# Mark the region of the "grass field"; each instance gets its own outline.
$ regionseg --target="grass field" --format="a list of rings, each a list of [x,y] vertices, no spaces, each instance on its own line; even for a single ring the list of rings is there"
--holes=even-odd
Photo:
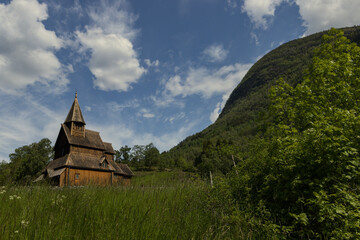
[[[206,209],[205,199],[209,186],[195,176],[181,172],[151,172],[147,173],[139,173],[133,178],[132,185],[128,187],[73,187],[57,188],[45,186],[15,187],[0,187],[0,239],[6,239],[205,239],[210,237],[212,229],[216,228],[216,221]]]

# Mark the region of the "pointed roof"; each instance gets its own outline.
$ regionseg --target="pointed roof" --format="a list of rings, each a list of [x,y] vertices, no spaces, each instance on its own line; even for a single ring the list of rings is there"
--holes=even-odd
[[[70,110],[66,118],[64,123],[73,122],[79,122],[85,124],[86,124],[82,115],[82,114],[77,98],[77,91],[75,94],[75,98]]]
[[[58,142],[62,130],[65,134],[67,141],[70,145],[76,145],[82,147],[97,149],[102,150],[106,150],[105,146],[100,136],[99,132],[94,131],[87,129],[85,129],[85,136],[83,137],[71,135],[71,131],[69,127],[65,124],[61,124],[61,127],[60,132],[56,141],[55,146],[59,143]]]

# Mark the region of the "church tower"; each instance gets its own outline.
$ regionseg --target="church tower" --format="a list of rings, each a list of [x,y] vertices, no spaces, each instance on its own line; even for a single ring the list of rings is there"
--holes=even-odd
[[[75,94],[75,98],[70,110],[64,122],[70,130],[71,135],[75,136],[84,137],[85,137],[85,126],[86,124],[82,115],[82,113],[78,102],[77,95],[77,91]]]

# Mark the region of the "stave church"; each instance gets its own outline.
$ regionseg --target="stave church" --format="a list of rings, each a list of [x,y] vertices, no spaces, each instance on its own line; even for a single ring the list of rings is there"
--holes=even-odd
[[[56,186],[70,186],[93,185],[105,186],[122,184],[129,185],[131,179],[134,174],[126,164],[118,163],[114,162],[114,157],[115,153],[111,143],[103,142],[98,132],[91,130],[85,128],[86,124],[80,108],[76,92],[74,101],[65,120],[61,125],[60,130],[54,148],[55,153],[54,158],[45,168],[40,176],[34,181],[47,180],[52,184]]]

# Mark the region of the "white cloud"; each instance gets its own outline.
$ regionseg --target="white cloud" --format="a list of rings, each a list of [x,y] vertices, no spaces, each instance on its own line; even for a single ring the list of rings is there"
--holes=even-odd
[[[207,57],[209,62],[219,62],[223,61],[227,57],[228,51],[224,49],[222,45],[220,45],[214,44],[205,49],[203,53]]]
[[[123,91],[127,91],[132,83],[136,83],[141,76],[146,71],[140,65],[136,57],[136,54],[130,41],[119,34],[105,34],[101,28],[89,28],[85,33],[77,32],[77,35],[83,45],[92,50],[92,54],[89,65],[89,68],[96,78],[94,80],[94,85],[100,89],[107,91],[112,90]]]
[[[151,113],[149,109],[146,109],[144,108],[140,110],[138,114],[138,115],[143,117],[146,118],[154,118],[155,116],[155,114]]]
[[[159,61],[159,60],[152,61],[149,59],[144,59],[145,64],[149,67],[158,67],[160,62]]]
[[[227,0],[227,6],[232,9],[235,9],[237,7],[237,3],[236,0]]]
[[[359,12],[360,6],[360,0],[295,0],[297,5],[299,6],[301,16],[304,21],[304,24],[307,28],[306,34],[310,34],[324,30],[326,30],[332,27],[343,27],[357,25],[360,23],[360,16]]]
[[[105,33],[110,34],[119,34],[128,39],[131,40],[135,38],[138,32],[137,30],[132,27],[138,16],[132,14],[126,10],[128,8],[128,4],[126,0],[122,0],[114,1],[110,2],[106,0],[100,0],[97,4],[89,9],[89,15],[92,21],[94,26],[98,27],[104,30]]]
[[[153,101],[156,107],[167,107],[170,105],[174,105],[180,108],[184,108],[185,106],[185,105],[184,101],[177,99],[177,101],[174,101],[174,97],[169,93],[165,91],[164,93],[163,91],[161,96],[150,96],[150,100]]]
[[[143,116],[145,118],[153,118],[156,116],[152,113],[144,113]]]
[[[286,2],[290,4],[296,3],[299,8],[299,12],[307,29],[305,34],[307,35],[334,27],[341,27],[357,25],[360,23],[360,14],[358,13],[360,8],[360,0],[291,0],[293,1],[285,0],[244,0],[244,3],[241,10],[246,13],[254,24],[256,28],[261,28],[265,29],[270,25],[276,9],[280,4]]]
[[[124,103],[120,104],[116,102],[110,102],[106,104],[109,113],[110,112],[119,112],[125,109],[126,108],[137,108],[141,105],[140,104],[138,100],[139,99],[132,99],[134,100],[130,100]]]
[[[270,17],[270,19],[274,16],[276,7],[286,0],[244,0],[244,3],[242,7],[242,11],[247,13],[251,21],[255,23],[255,28],[260,28],[267,29],[269,23],[268,22]]]
[[[8,160],[8,155],[13,152],[16,148],[36,142],[44,138],[49,138],[54,145],[60,127],[60,123],[64,120],[67,112],[59,109],[55,112],[40,104],[39,102],[29,95],[22,95],[21,99],[19,97],[6,94],[2,94],[0,97],[0,115],[2,116],[0,119],[0,160]]]
[[[59,91],[63,91],[68,82],[65,75],[66,67],[62,66],[53,52],[57,50],[62,46],[62,40],[57,37],[53,31],[46,30],[42,22],[48,18],[47,9],[46,4],[40,4],[35,0],[14,0],[8,4],[0,4],[0,70],[1,74],[0,83],[0,90],[9,93],[13,93],[26,87],[38,83],[45,86],[53,92]]]
[[[82,45],[86,48],[91,49],[91,58],[89,64],[89,68],[95,77],[94,82],[94,86],[105,91],[115,90],[120,91],[128,91],[132,83],[136,83],[146,70],[141,67],[131,41],[136,35],[136,31],[130,27],[136,18],[121,8],[125,1],[119,1],[110,6],[105,1],[101,1],[100,7],[92,8],[89,14],[92,20],[93,24],[87,27],[86,32],[76,32],[77,36]]]
[[[222,96],[222,101],[218,103],[217,104],[215,108],[211,114],[210,115],[210,120],[213,124],[215,122],[220,114],[226,103],[231,93],[231,91],[228,92]]]
[[[167,117],[163,120],[166,122],[170,122],[171,124],[175,122],[173,121],[181,120],[179,119],[184,119],[186,115],[185,112],[181,112],[176,114],[175,114],[169,117]]]
[[[250,35],[252,39],[254,39],[256,45],[259,46],[260,44],[259,40],[257,36],[254,32],[251,32]]]
[[[166,93],[173,97],[178,96],[184,97],[195,94],[199,94],[204,98],[209,98],[214,95],[227,93],[227,92],[232,90],[241,80],[251,66],[251,64],[235,64],[233,65],[225,66],[215,71],[210,70],[205,68],[190,68],[186,75],[185,80],[178,75],[171,77],[165,85]]]

